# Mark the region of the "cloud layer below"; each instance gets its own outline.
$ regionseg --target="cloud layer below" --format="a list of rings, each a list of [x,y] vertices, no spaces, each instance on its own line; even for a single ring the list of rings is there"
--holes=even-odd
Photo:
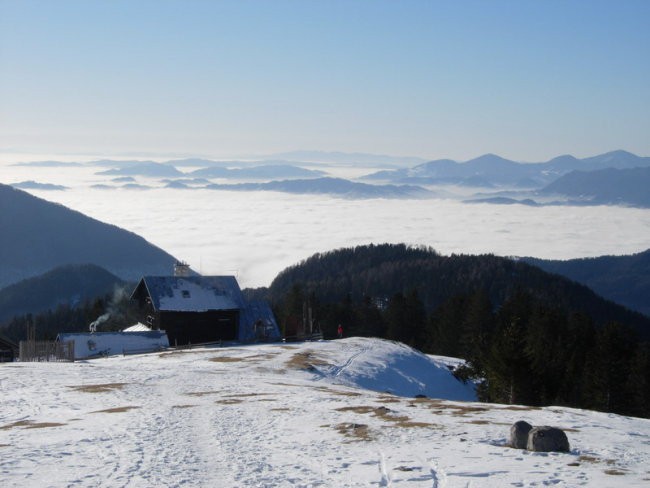
[[[269,192],[243,192],[157,188],[145,190],[111,189],[93,189],[91,185],[99,182],[95,176],[76,169],[39,170],[38,181],[65,184],[70,189],[58,192],[31,190],[31,194],[59,203],[105,222],[117,225],[138,234],[182,260],[203,274],[236,274],[243,287],[267,286],[282,269],[318,252],[368,243],[399,242],[430,246],[442,253],[491,253],[507,256],[529,256],[558,259],[641,252],[650,247],[650,210],[616,207],[531,207],[520,205],[465,204],[454,200],[344,200],[318,196],[294,195]],[[34,177],[32,169],[4,167],[3,173],[12,175],[1,182],[8,184]]]

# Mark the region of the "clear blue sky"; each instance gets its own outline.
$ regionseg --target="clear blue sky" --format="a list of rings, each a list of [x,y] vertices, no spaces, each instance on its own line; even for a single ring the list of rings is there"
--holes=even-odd
[[[614,0],[408,1],[356,0],[210,1],[189,0],[67,1],[0,0],[0,151],[50,154],[87,153],[111,155],[123,153],[184,154],[219,156],[268,153],[300,149],[366,152],[464,160],[490,151],[514,159],[536,161],[567,153],[582,157],[620,148],[650,156],[650,0]]]

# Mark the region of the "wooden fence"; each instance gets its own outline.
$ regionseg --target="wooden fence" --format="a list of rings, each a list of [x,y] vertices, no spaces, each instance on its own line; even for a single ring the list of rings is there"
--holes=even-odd
[[[26,362],[74,362],[74,341],[66,341],[62,342],[56,341],[20,341],[19,346],[19,361]]]

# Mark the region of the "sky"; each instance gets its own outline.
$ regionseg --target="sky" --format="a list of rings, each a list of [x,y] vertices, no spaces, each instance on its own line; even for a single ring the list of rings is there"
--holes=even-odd
[[[650,156],[650,2],[645,0],[507,1],[418,1],[350,0],[202,1],[198,0],[72,1],[0,0],[0,162],[28,154],[56,157],[77,155],[166,157],[171,156],[244,157],[296,150],[344,151],[465,160],[490,152],[521,161],[543,161],[567,152],[581,158],[617,149]]]

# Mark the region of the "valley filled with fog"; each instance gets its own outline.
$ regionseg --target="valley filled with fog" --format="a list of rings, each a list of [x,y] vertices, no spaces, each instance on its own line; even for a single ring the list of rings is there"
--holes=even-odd
[[[118,186],[110,176],[97,174],[102,168],[86,166],[54,167],[33,167],[2,165],[2,184],[13,184],[27,180],[66,186],[65,190],[29,189],[29,193],[52,202],[57,202],[101,221],[115,225],[136,233],[180,259],[186,261],[201,274],[236,274],[243,287],[267,286],[281,270],[317,252],[363,244],[388,242],[430,246],[442,254],[463,253],[491,253],[503,256],[531,256],[549,259],[563,259],[637,253],[650,247],[650,210],[612,206],[545,206],[470,204],[462,202],[463,192],[455,188],[430,188],[446,198],[408,199],[349,199],[320,195],[303,195],[264,191],[236,191],[199,188],[166,188],[161,179],[135,176],[132,188]],[[371,173],[374,168],[326,167],[328,174],[348,178]]]

